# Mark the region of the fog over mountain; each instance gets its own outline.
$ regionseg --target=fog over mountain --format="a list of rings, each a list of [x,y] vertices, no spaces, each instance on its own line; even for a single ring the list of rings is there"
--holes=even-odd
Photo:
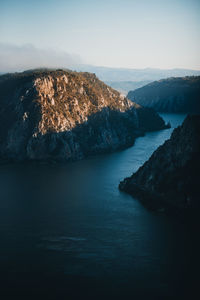
[[[200,245],[199,241],[200,215],[200,65],[200,0],[0,0],[0,226],[0,300],[38,300],[42,299],[93,300],[192,300],[199,297]]]
[[[15,72],[38,68],[66,68],[71,70],[95,73],[99,79],[108,83],[116,89],[125,93],[128,92],[127,85],[127,81],[129,81],[129,86],[131,81],[137,82],[146,81],[152,81],[170,77],[178,77],[196,75],[200,75],[200,70],[180,69],[164,69],[148,68],[140,69],[118,68],[99,66],[89,65],[82,59],[80,55],[68,53],[68,52],[57,50],[51,48],[47,49],[38,48],[31,44],[21,45],[21,46],[10,44],[0,43],[0,73]],[[135,87],[137,88],[145,84],[140,84]],[[111,82],[115,82],[113,86]],[[130,60],[130,65],[133,63]]]
[[[19,46],[11,44],[0,43],[0,73],[23,71],[27,69],[42,68],[40,67],[57,68],[62,67],[74,69],[75,65],[82,63],[81,56],[74,54],[70,54],[66,52],[59,51],[52,49],[42,49],[38,48],[31,44]]]

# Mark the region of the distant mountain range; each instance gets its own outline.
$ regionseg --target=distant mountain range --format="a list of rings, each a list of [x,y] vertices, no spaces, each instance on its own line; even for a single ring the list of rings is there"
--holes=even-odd
[[[124,95],[127,95],[129,91],[142,87],[149,83],[154,81],[171,77],[197,76],[200,75],[200,71],[188,69],[164,69],[148,68],[140,69],[118,68],[113,68],[96,66],[88,65],[81,65],[73,68],[75,69],[73,70],[90,72],[95,73],[97,77],[101,80]]]
[[[146,85],[153,81],[146,80],[148,81],[105,81],[105,83],[118,91],[122,94],[126,96],[127,94],[130,90],[134,90],[141,87]]]
[[[127,96],[129,99],[141,105],[155,109],[156,111],[165,112],[196,112],[200,113],[200,76],[188,76],[190,77],[172,78],[164,79],[159,81],[155,81],[141,88],[129,92]]]
[[[151,68],[139,69],[119,68],[115,68],[96,66],[83,64],[71,65],[70,69],[77,71],[95,73],[98,78],[111,86],[126,95],[128,91],[133,90],[153,81],[163,79],[170,77],[196,76],[200,75],[200,70],[182,69],[157,69]],[[6,73],[0,70],[0,74]],[[65,66],[63,64],[62,69],[65,69]]]
[[[75,70],[80,71],[95,73],[98,78],[103,81],[121,82],[122,81],[153,81],[171,77],[197,76],[200,75],[200,70],[180,69],[157,69],[151,68],[139,69],[117,68],[102,67],[98,66],[86,65],[80,65],[76,67],[74,67]]]
[[[69,69],[80,72],[86,72],[95,73],[98,78],[103,81],[108,85],[115,89],[125,96],[127,95],[129,91],[134,91],[134,90],[144,86],[147,84],[156,80],[164,79],[170,77],[196,76],[200,75],[200,70],[180,69],[155,69],[151,68],[139,69],[117,68],[113,68],[96,66],[81,64],[77,65],[72,65]],[[41,70],[46,70],[49,68],[41,68]],[[63,65],[62,69],[68,70]],[[5,72],[0,72],[0,75],[5,74]]]

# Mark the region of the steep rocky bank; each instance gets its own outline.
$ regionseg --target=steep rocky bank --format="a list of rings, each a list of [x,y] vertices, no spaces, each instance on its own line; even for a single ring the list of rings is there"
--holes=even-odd
[[[145,86],[135,90],[128,93],[127,97],[133,101],[143,106],[152,108],[157,111],[163,112],[180,113],[200,113],[200,101],[199,97],[200,93],[200,76],[187,76],[189,77],[171,78],[165,79],[153,82]]]
[[[173,132],[170,139],[168,140],[153,153],[149,160],[130,177],[123,180],[119,186],[120,190],[124,191],[141,200],[149,208],[158,210],[187,211],[194,211],[200,208],[199,188],[200,160],[200,115],[194,115],[186,117],[186,118],[181,126],[177,127]]]
[[[163,129],[167,127],[160,116],[150,109],[145,109],[139,105],[133,103],[118,92],[109,87],[102,82],[93,74],[59,70],[53,71],[36,71],[8,74],[0,76],[0,116],[1,120],[0,137],[0,154],[1,158],[11,159],[15,161],[32,160],[49,160],[64,161],[80,159],[89,155],[112,151],[130,146],[134,143],[135,138],[146,131]]]

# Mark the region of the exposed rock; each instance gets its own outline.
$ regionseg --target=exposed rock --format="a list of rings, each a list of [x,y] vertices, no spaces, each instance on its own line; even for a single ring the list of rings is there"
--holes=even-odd
[[[173,78],[165,79],[151,83],[141,88],[135,90],[128,93],[127,97],[133,101],[143,106],[152,108],[157,111],[164,112],[169,112],[200,113],[200,97],[199,99],[200,91],[200,76],[190,76],[192,77]]]
[[[120,93],[109,87],[99,80],[94,74],[58,70],[56,71],[35,71],[11,74],[4,75],[0,77],[0,93],[1,97],[0,108],[1,127],[0,130],[0,156],[5,158],[19,161],[24,160],[52,160],[63,161],[80,159],[89,155],[111,151],[131,146],[134,142],[135,137],[142,135],[145,131],[162,129],[166,127],[165,123],[158,114],[133,103],[125,97],[121,97]]]
[[[170,139],[168,140],[153,153],[149,160],[130,177],[125,179],[120,183],[119,188],[139,199],[150,208],[162,211],[174,209],[178,211],[188,211],[189,208],[193,209],[200,208],[200,194],[199,189],[200,175],[200,115],[193,115],[186,118],[181,126],[177,127],[173,132]]]

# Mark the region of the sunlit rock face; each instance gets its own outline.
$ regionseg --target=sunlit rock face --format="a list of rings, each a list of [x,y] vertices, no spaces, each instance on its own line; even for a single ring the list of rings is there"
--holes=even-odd
[[[130,177],[125,179],[119,185],[120,189],[128,193],[141,200],[144,204],[153,209],[170,210],[175,210],[183,211],[193,209],[193,211],[200,208],[199,185],[200,161],[200,115],[189,115],[185,120],[182,125],[175,129],[172,134],[170,139],[168,140],[153,153],[149,160]]]
[[[143,106],[152,108],[157,111],[163,112],[180,113],[200,113],[200,103],[199,99],[200,91],[200,76],[186,76],[188,77],[171,78],[155,81],[147,85],[133,91],[130,91],[127,96],[130,99]]]
[[[123,97],[119,93],[103,83],[93,74],[59,70],[53,71],[41,71],[37,70],[0,76],[0,117],[1,121],[0,136],[0,152],[1,158],[11,159],[15,161],[32,160],[50,160],[61,161],[76,160],[90,155],[112,151],[130,146],[134,143],[135,137],[141,135],[146,131],[163,129],[167,126],[157,113],[149,109],[145,109],[138,105]]]

